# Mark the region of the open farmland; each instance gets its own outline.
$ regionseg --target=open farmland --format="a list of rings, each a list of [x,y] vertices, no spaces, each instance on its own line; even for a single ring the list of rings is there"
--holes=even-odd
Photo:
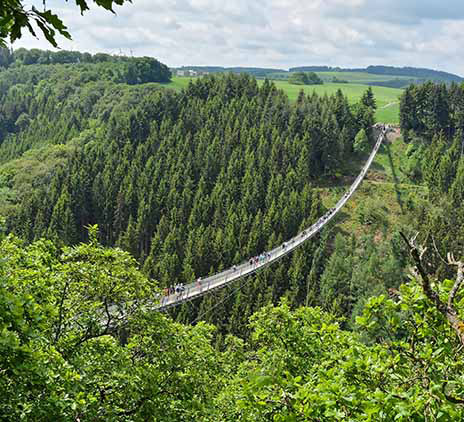
[[[341,80],[344,80],[350,83],[366,84],[373,82],[383,82],[392,80],[397,79],[402,79],[409,80],[412,78],[409,76],[402,76],[386,75],[372,74],[365,72],[315,72],[324,82],[329,82],[335,77]]]
[[[326,72],[314,72],[325,82],[331,82],[335,78],[345,81],[349,83],[360,84],[365,84],[383,82],[389,81],[397,79],[408,80],[414,79],[414,77],[408,76],[399,76],[384,74],[372,74],[365,72],[344,72],[342,71],[338,72],[334,71],[332,72],[328,71]],[[287,80],[291,73],[285,72],[286,73],[281,72],[279,73],[271,73],[268,75],[270,79],[276,80]]]

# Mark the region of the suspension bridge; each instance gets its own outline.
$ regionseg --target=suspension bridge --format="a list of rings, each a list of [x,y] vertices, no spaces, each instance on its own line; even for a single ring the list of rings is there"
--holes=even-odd
[[[192,300],[218,289],[225,287],[234,282],[271,265],[290,253],[319,232],[326,225],[330,222],[351,197],[360,185],[373,161],[382,143],[386,137],[387,128],[383,125],[375,145],[360,173],[350,187],[344,194],[342,198],[325,214],[316,222],[293,237],[271,250],[263,252],[258,259],[251,259],[238,265],[235,265],[228,269],[186,285],[182,287],[181,291],[168,295],[160,297],[159,303],[154,306],[154,310],[163,310]]]

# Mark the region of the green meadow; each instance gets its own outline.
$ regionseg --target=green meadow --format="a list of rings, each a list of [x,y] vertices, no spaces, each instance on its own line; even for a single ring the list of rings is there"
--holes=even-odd
[[[402,79],[409,80],[414,78],[407,76],[400,76],[384,74],[385,75],[372,74],[365,72],[346,72],[340,71],[341,72],[332,71],[334,72],[327,71],[329,72],[314,72],[325,82],[331,82],[334,77],[340,80],[345,81],[349,83],[366,84],[374,82],[384,82],[393,80],[398,79]],[[272,79],[287,80],[289,73],[270,73],[268,78]]]
[[[322,80],[330,82],[334,77],[352,83],[366,84],[372,82],[383,82],[396,79],[404,79],[408,80],[412,78],[408,76],[380,75],[374,74],[370,74],[366,72],[315,72]]]

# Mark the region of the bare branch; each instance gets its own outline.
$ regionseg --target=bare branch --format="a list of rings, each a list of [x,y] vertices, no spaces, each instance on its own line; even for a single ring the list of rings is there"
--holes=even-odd
[[[430,237],[432,237],[432,241],[434,246],[434,248],[442,262],[446,264],[448,264],[448,262],[443,258],[438,249],[436,245],[435,240],[433,236]]]
[[[407,239],[403,232],[399,233],[409,248],[410,253],[415,262],[417,270],[420,275],[423,290],[428,299],[433,302],[437,310],[446,318],[458,337],[461,344],[464,345],[464,323],[458,316],[457,311],[453,308],[452,303],[457,292],[463,280],[463,268],[462,264],[458,264],[452,255],[448,253],[448,260],[455,265],[458,265],[458,277],[449,297],[448,303],[446,304],[441,300],[437,292],[432,289],[430,280],[427,273],[424,268],[421,259],[425,251],[423,247],[420,254],[418,248]]]
[[[464,280],[464,263],[461,261],[456,261],[452,253],[448,253],[447,256],[449,265],[457,266],[457,273],[456,280],[450,292],[448,300],[448,307],[453,309],[453,303],[456,295],[462,284]]]
[[[432,301],[440,312],[446,312],[446,306],[440,299],[438,294],[432,289],[430,280],[422,264],[421,257],[423,253],[420,255],[417,247],[412,243],[410,243],[404,233],[400,232],[401,236],[409,248],[411,256],[412,256],[416,265],[416,268],[420,276],[422,281],[422,285],[424,292],[428,298]],[[412,241],[416,240],[414,238]]]

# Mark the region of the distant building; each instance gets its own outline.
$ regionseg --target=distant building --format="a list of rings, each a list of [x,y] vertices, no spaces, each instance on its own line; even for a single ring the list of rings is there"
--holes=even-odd
[[[179,76],[189,76],[194,77],[198,76],[207,75],[210,73],[206,71],[197,71],[197,70],[182,68],[184,69],[179,69],[175,70],[176,75]]]

